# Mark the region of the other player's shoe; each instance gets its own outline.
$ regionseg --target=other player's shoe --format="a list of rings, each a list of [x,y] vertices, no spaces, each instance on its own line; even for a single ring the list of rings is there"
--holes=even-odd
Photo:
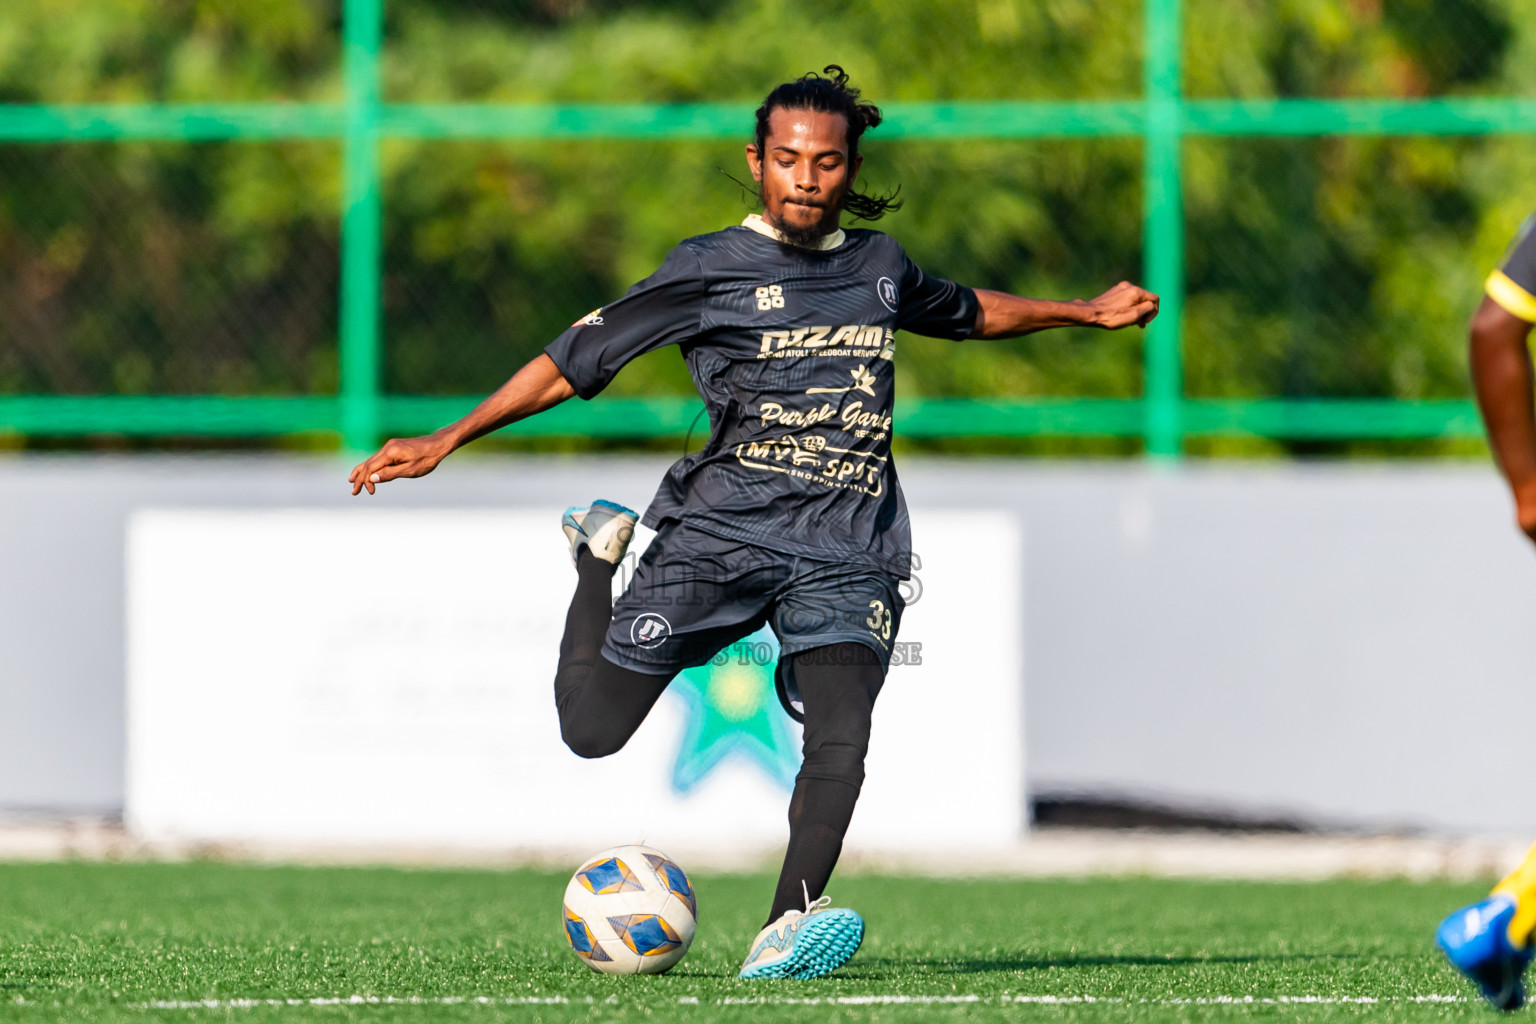
[[[865,924],[858,912],[845,908],[829,908],[829,897],[824,896],[803,910],[789,910],[762,930],[755,939],[738,977],[745,979],[795,978],[804,979],[826,976],[848,961],[861,945]]]
[[[589,548],[593,556],[616,565],[623,559],[633,535],[638,516],[635,512],[619,504],[603,500],[595,500],[589,507],[569,507],[562,516],[561,525],[570,543],[570,554],[573,565],[577,564],[580,551],[583,547]]]
[[[1477,985],[1482,995],[1498,1010],[1514,1010],[1522,1007],[1525,997],[1522,976],[1533,955],[1531,947],[1518,947],[1510,939],[1509,926],[1516,909],[1515,899],[1507,894],[1496,894],[1480,902],[1457,910],[1443,920],[1436,931],[1436,942],[1454,966]]]

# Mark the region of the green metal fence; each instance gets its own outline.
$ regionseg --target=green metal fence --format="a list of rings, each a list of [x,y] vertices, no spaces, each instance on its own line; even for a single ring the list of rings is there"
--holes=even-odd
[[[1183,140],[1191,136],[1469,135],[1536,133],[1536,101],[1503,99],[1347,100],[1189,100],[1181,96],[1181,0],[1145,0],[1143,98],[1130,101],[891,103],[882,138],[946,139],[1140,138],[1144,154],[1143,255],[1146,285],[1163,295],[1163,313],[1145,334],[1145,390],[1140,399],[902,399],[896,413],[908,437],[1067,435],[1140,437],[1151,457],[1177,458],[1188,436],[1245,436],[1292,439],[1474,437],[1481,432],[1474,407],[1464,400],[1205,400],[1184,396],[1181,350],[1184,250],[1181,174]],[[104,433],[261,437],[308,431],[339,431],[350,449],[367,449],[382,435],[425,431],[461,414],[475,399],[395,396],[382,391],[382,214],[380,148],[385,139],[738,139],[752,109],[741,104],[596,105],[395,104],[381,101],[380,76],[384,0],[345,0],[343,12],[344,102],[153,105],[0,105],[0,142],[323,140],[342,142],[344,155],[339,344],[340,387],[335,397],[0,396],[0,431],[66,436]],[[699,407],[695,399],[657,398],[572,403],[512,429],[529,435],[658,436],[685,432]]]

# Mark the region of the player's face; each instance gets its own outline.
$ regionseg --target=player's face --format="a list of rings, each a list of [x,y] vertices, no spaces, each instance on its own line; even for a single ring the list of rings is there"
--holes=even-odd
[[[853,183],[861,158],[848,160],[847,119],[841,114],[779,108],[770,113],[763,154],[758,152],[756,145],[747,145],[748,160],[754,179],[760,183],[767,221],[791,237],[811,238],[835,231],[839,224],[841,200]]]

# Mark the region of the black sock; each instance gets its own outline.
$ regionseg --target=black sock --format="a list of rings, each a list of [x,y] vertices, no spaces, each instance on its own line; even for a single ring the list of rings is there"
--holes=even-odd
[[[618,751],[634,733],[669,682],[670,676],[643,673],[619,666],[601,655],[601,648],[612,618],[611,580],[618,566],[596,557],[584,548],[578,558],[578,584],[567,615],[554,687],[562,737],[572,751],[583,757],[603,757]]]
[[[806,708],[805,755],[789,808],[790,838],[767,924],[791,909],[804,909],[807,901],[821,897],[838,859],[864,777],[863,763],[869,739],[871,710],[885,677],[877,655],[862,644],[839,644],[795,655],[794,672]]]
[[[617,569],[617,565],[596,557],[584,546],[579,553],[577,565],[578,582],[568,613],[560,645],[558,666],[555,681],[556,706],[563,710],[569,703],[575,690],[587,679],[600,655],[601,646],[612,617],[612,578]]]
[[[767,924],[771,923],[789,909],[804,910],[808,899],[815,900],[823,894],[840,854],[842,845],[860,790],[859,786],[839,781],[798,778],[790,806],[791,835]]]

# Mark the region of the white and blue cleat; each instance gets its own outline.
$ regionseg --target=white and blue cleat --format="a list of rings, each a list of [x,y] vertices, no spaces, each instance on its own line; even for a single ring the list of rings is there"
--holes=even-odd
[[[573,506],[563,513],[561,524],[570,544],[570,554],[573,565],[577,564],[581,548],[588,548],[593,556],[616,565],[623,559],[633,535],[638,516],[635,512],[619,504],[603,500],[597,500],[587,507]]]
[[[1518,947],[1510,940],[1509,927],[1516,905],[1514,898],[1506,894],[1496,894],[1480,902],[1457,910],[1443,920],[1436,932],[1436,943],[1458,970],[1477,985],[1481,993],[1495,1008],[1506,1011],[1519,1009],[1526,1001],[1522,976],[1533,957],[1531,946]]]
[[[829,897],[822,896],[804,911],[794,910],[787,911],[758,934],[738,976],[743,979],[807,979],[825,976],[845,964],[858,950],[864,934],[864,921],[857,912],[846,908],[829,908]]]

